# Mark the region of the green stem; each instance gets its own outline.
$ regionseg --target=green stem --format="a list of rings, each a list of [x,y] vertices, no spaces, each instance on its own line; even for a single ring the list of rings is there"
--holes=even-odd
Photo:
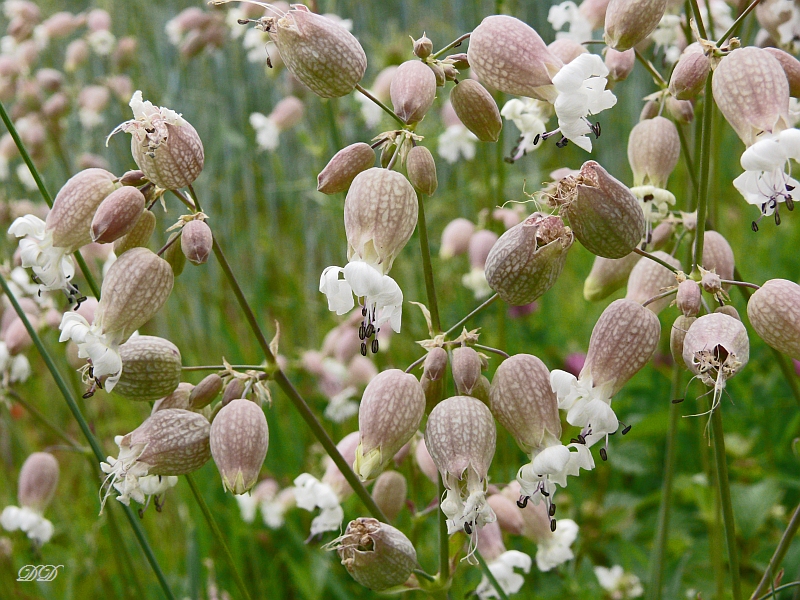
[[[365,96],[380,107],[395,120],[404,128],[406,127],[406,123],[392,110],[368,91],[359,84],[356,84],[355,89],[362,93]]]
[[[742,600],[742,592],[740,576],[738,553],[736,543],[735,525],[730,490],[724,439],[721,409],[718,407],[713,410],[711,418],[713,445],[717,475],[717,479],[722,509],[732,586],[733,600]]]
[[[250,595],[248,590],[236,567],[234,559],[210,510],[198,488],[191,474],[186,474],[185,478],[189,485],[192,493],[217,543],[221,549],[229,568],[232,570],[235,582],[243,596],[248,600],[250,600]]]
[[[325,108],[325,114],[334,150],[336,152],[343,148],[343,144],[337,121],[336,120],[336,113],[334,105],[335,99],[330,99],[324,102]]]
[[[763,596],[762,596],[757,600],[765,600],[769,598],[774,598],[777,593],[784,590],[789,589],[796,587],[800,587],[800,581],[795,581],[797,582],[793,582],[781,585]]]
[[[4,278],[0,277],[0,284],[17,314],[24,324],[36,347],[56,383],[68,406],[92,449],[98,463],[105,461],[106,457],[88,425],[70,391],[65,380],[60,373],[38,334],[31,324],[8,285]],[[175,598],[148,542],[141,524],[129,506],[124,507],[126,516],[143,551],[161,586],[165,596],[171,600]]]
[[[677,275],[678,269],[671,265],[665,261],[650,253],[640,249],[639,247],[635,247],[632,251],[655,262],[666,268]]]
[[[499,298],[499,294],[495,293],[489,298],[454,325],[446,331],[444,333],[445,336],[449,335],[467,322],[476,315],[481,312]]]
[[[476,550],[474,554],[478,561],[482,571],[494,588],[501,600],[509,600],[507,595],[489,568],[487,563],[480,553]]]
[[[719,48],[738,28],[741,24],[744,19],[762,0],[754,0],[742,13],[734,22],[728,30],[717,40],[716,44]]]
[[[698,185],[692,158],[690,153],[688,144],[685,133],[684,127],[682,124],[678,124],[677,128],[681,147],[681,152],[683,156],[695,196],[698,191]]]
[[[105,512],[110,534],[113,541],[113,553],[119,571],[123,573],[126,581],[127,590],[127,597],[131,597],[139,599],[147,598],[141,583],[135,572],[131,572],[134,568],[134,564],[127,547],[124,543],[114,514],[116,509],[112,509]],[[131,589],[131,587],[135,588],[135,594]]]
[[[467,33],[462,35],[452,42],[442,48],[432,55],[431,58],[436,59],[447,51],[455,47],[460,46],[462,42],[466,40],[470,37],[471,33]]]
[[[703,21],[702,16],[697,0],[689,0],[691,6],[698,31],[700,35],[703,39],[707,39],[707,35]],[[710,82],[710,77],[708,79]]]
[[[188,188],[190,192],[194,206],[194,210],[197,212],[202,212],[201,205],[200,207],[199,199],[191,184],[189,183]]]
[[[484,345],[478,344],[473,345],[476,349],[483,350],[499,355],[505,358],[509,358],[509,354],[499,349],[492,347]]]
[[[668,83],[648,59],[641,54],[638,49],[635,49],[635,55],[637,59],[651,75],[655,83],[662,89],[668,88]]]
[[[695,235],[695,248],[692,274],[697,274],[697,265],[703,261],[703,249],[705,226],[707,211],[709,175],[710,174],[712,114],[713,107],[712,78],[710,73],[706,82],[702,118],[699,189],[697,198],[697,223]],[[696,0],[692,1],[696,6]]]
[[[435,582],[436,578],[421,569],[414,569],[413,572],[416,576],[430,582]]]
[[[80,452],[85,452],[89,450],[82,447],[59,428],[50,422],[41,411],[19,394],[12,390],[7,390],[7,393],[18,403],[22,406],[38,421],[49,429],[74,449]]]
[[[662,596],[662,588],[664,576],[664,562],[668,537],[673,483],[677,446],[676,439],[680,412],[678,404],[670,403],[669,412],[669,422],[666,443],[663,480],[656,537],[651,557],[651,562],[648,592],[648,600],[660,600]],[[670,394],[670,399],[674,399],[678,393],[681,377],[681,369],[676,363],[673,367]]]
[[[441,333],[441,325],[431,263],[431,259],[424,207],[423,197],[421,193],[417,191],[418,213],[418,227],[420,238],[420,244],[428,305],[431,316],[432,326],[435,334]]]
[[[751,595],[751,599],[754,599],[765,592],[773,580],[779,567],[783,560],[795,535],[800,527],[800,504],[794,512],[786,529],[774,553],[762,578],[758,585]]]
[[[446,516],[441,509],[441,501],[446,492],[443,480],[440,475],[438,485],[439,502],[438,517],[439,558],[439,572],[438,576],[443,585],[449,580],[450,576],[449,549],[449,537]]]
[[[183,366],[180,368],[184,371],[224,371],[227,367],[224,365],[203,365],[201,366]],[[265,371],[269,369],[263,365],[230,365],[230,367],[236,370],[256,370]]]
[[[52,209],[53,201],[46,187],[37,168],[33,162],[27,150],[7,112],[2,102],[0,102],[0,117],[13,139],[25,163],[29,169],[46,204]],[[76,250],[74,254],[76,260],[90,288],[96,299],[100,300],[100,289],[93,277],[80,252]]]

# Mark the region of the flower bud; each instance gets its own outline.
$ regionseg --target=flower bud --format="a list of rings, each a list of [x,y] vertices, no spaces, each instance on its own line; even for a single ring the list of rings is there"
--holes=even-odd
[[[421,471],[428,479],[434,483],[438,483],[439,476],[437,468],[427,449],[424,438],[422,438],[417,441],[414,457],[417,464]]]
[[[782,67],[786,75],[789,85],[790,96],[795,97],[800,97],[800,61],[789,53],[777,48],[768,47],[764,49],[778,60]]]
[[[189,399],[192,410],[199,410],[210,404],[219,394],[223,387],[223,380],[218,374],[214,373],[209,375],[202,380],[193,388],[190,394]]]
[[[728,304],[728,305],[719,306],[715,308],[714,312],[724,314],[731,317],[741,321],[741,318],[738,312],[734,306]]]
[[[432,52],[433,48],[433,44],[431,40],[424,34],[421,38],[414,40],[413,47],[413,51],[415,55],[419,58],[423,60],[429,56]]]
[[[465,396],[471,396],[474,389],[478,386],[481,375],[481,359],[479,355],[473,348],[467,347],[458,347],[452,350],[452,364],[451,368],[456,389],[459,394]]]
[[[152,407],[151,414],[163,409],[174,409],[191,410],[190,395],[194,387],[191,383],[185,382],[181,382],[174,390],[155,402]]]
[[[608,5],[605,16],[604,40],[609,47],[621,52],[633,48],[655,30],[666,10],[667,0],[611,0]]]
[[[670,331],[670,348],[673,359],[677,365],[684,365],[683,358],[683,350],[685,337],[691,325],[697,320],[696,316],[688,316],[680,315],[675,321]]]
[[[430,151],[425,146],[415,146],[408,153],[406,160],[406,169],[409,180],[417,191],[428,196],[432,196],[436,191],[438,184],[435,161]]]
[[[140,186],[146,182],[146,178],[144,174],[141,170],[130,170],[123,174],[123,176],[119,178],[119,183],[124,186]]]
[[[676,303],[678,308],[685,317],[696,317],[700,311],[702,295],[700,287],[697,282],[691,279],[687,279],[678,284],[676,299]]]
[[[110,243],[129,233],[136,225],[145,208],[145,197],[136,187],[124,186],[114,191],[105,198],[96,211],[91,223],[91,233],[92,241],[100,243]]]
[[[451,104],[461,122],[481,141],[488,142],[497,142],[502,128],[502,121],[498,107],[491,95],[479,82],[471,79],[465,79],[452,88],[450,96]]]
[[[430,349],[423,364],[424,374],[425,376],[434,381],[440,380],[444,376],[448,361],[448,356],[446,351],[440,347],[437,347]]]
[[[181,239],[181,250],[186,257],[192,264],[199,265],[204,264],[207,260],[213,245],[213,236],[210,227],[202,220],[197,219],[189,222],[182,228]]]
[[[387,471],[378,476],[372,490],[372,496],[378,506],[390,521],[394,521],[404,506],[407,496],[407,483],[405,477],[400,473],[396,471]]]
[[[693,43],[682,54],[671,74],[669,85],[670,94],[680,100],[691,100],[702,91],[711,70],[711,63],[708,57],[703,53],[702,49],[698,43]]]
[[[431,70],[434,74],[436,81],[437,87],[443,87],[447,80],[447,76],[445,71],[444,66],[439,63],[433,62],[435,63],[426,63]]]
[[[555,283],[565,264],[567,253],[574,239],[570,228],[566,227],[560,216],[548,216],[542,213],[535,213],[524,221],[516,225],[504,233],[491,248],[485,264],[485,274],[490,287],[499,293],[500,297],[510,305],[524,305],[534,301],[545,293]]]
[[[718,391],[723,387],[726,380],[733,376],[747,364],[749,357],[749,339],[744,325],[736,319],[721,313],[711,313],[698,318],[689,328],[684,340],[683,351],[683,359],[687,367],[706,385],[715,386],[715,394],[714,407],[719,400]]]
[[[115,176],[107,170],[92,168],[82,171],[70,178],[57,194],[51,210],[47,215],[45,229],[52,231],[54,246],[63,247],[70,252],[92,242],[91,231],[92,218],[103,200],[116,189]]]
[[[467,55],[472,70],[477,78],[487,86],[509,94],[554,101],[557,93],[552,83],[552,78],[563,65],[562,61],[553,55],[537,32],[522,21],[513,17],[502,15],[494,15],[485,18],[471,34]]]
[[[269,435],[267,420],[261,407],[254,402],[244,399],[237,399],[224,406],[215,416],[210,429],[210,449],[215,463],[222,477],[224,488],[236,495],[243,494],[255,485],[268,449]]]
[[[694,108],[692,102],[687,100],[679,100],[671,96],[666,98],[665,104],[668,115],[678,122],[685,124],[691,123],[694,119]]]
[[[445,61],[453,61],[452,64],[453,67],[458,70],[465,70],[470,68],[468,57],[467,53],[459,53],[455,54],[446,56]]]
[[[632,270],[628,280],[626,299],[641,304],[663,292],[665,288],[673,287],[677,284],[674,273],[660,264],[648,259],[643,259],[636,264]],[[671,297],[665,297],[648,304],[646,308],[657,314],[671,303]],[[662,251],[656,251],[652,254],[678,269],[682,266],[677,259]]]
[[[746,146],[751,146],[762,132],[777,133],[789,127],[789,83],[780,62],[766,50],[754,47],[745,47],[734,50],[721,59],[714,73],[712,84],[714,99],[726,119]]]
[[[156,218],[153,212],[149,210],[144,210],[141,214],[130,232],[114,241],[114,252],[118,256],[130,249],[136,247],[146,247],[156,226]]]
[[[363,482],[373,478],[382,471],[399,449],[410,440],[419,427],[425,410],[425,394],[419,382],[414,376],[397,369],[390,369],[379,374],[368,384],[363,394],[359,411],[359,422],[360,442],[356,452],[354,469]]]
[[[342,149],[334,155],[318,176],[318,183],[317,190],[326,194],[332,194],[345,191],[349,188],[354,178],[360,173],[374,166],[375,162],[375,152],[367,143],[359,142]]]
[[[291,74],[316,94],[324,98],[340,97],[349,94],[363,77],[367,64],[366,56],[358,40],[342,26],[328,18],[310,11],[303,4],[296,4],[279,19],[266,18],[265,29],[274,43]]]
[[[119,347],[123,370],[121,377],[113,391],[128,399],[139,401],[152,401],[168,395],[178,387],[181,377],[181,355],[179,349],[170,341],[159,337],[142,335],[130,339]]]
[[[628,142],[628,159],[634,175],[634,186],[650,185],[659,188],[666,189],[667,180],[677,164],[680,153],[680,141],[677,129],[673,122],[663,117],[657,116],[651,119],[639,122],[631,130]]]
[[[42,513],[54,496],[57,487],[59,476],[59,464],[53,455],[46,452],[35,452],[28,456],[23,464],[19,474],[17,498],[20,506],[30,508],[38,512]]]
[[[442,378],[434,380],[423,374],[420,378],[420,384],[422,387],[425,395],[426,403],[426,408],[425,412],[429,413],[444,396],[445,382]]]
[[[374,518],[358,518],[348,524],[345,534],[333,542],[341,560],[346,569],[357,582],[374,591],[382,591],[403,584],[417,566],[416,552],[410,540],[399,530]]]
[[[391,82],[390,89],[390,95],[394,111],[405,123],[409,124],[421,121],[433,103],[436,93],[436,78],[433,72],[427,65],[417,60],[405,61],[399,66]]]
[[[229,381],[225,387],[221,401],[223,406],[236,399],[240,399],[244,397],[245,387],[245,383],[241,379],[234,377]]]
[[[442,233],[440,252],[440,257],[445,259],[462,254],[468,251],[471,237],[475,231],[475,225],[467,219],[463,218],[456,218],[445,227]]]
[[[498,236],[493,232],[486,229],[482,229],[475,232],[470,238],[469,243],[468,251],[470,266],[474,268],[484,269],[492,248],[498,240]]]
[[[416,193],[410,183],[402,174],[385,169],[372,168],[358,174],[354,179],[346,196],[344,211],[345,230],[348,242],[348,261],[356,256],[374,266],[385,275],[391,268],[394,259],[410,238],[417,223],[418,209]]]
[[[588,50],[581,44],[572,39],[566,38],[559,38],[548,45],[548,50],[566,65],[582,54],[588,53]]]
[[[620,52],[612,48],[607,48],[605,55],[604,62],[609,71],[609,77],[612,81],[617,82],[623,81],[629,76],[633,69],[635,64],[635,52],[632,48],[623,52]]]
[[[641,240],[645,232],[645,217],[639,202],[627,187],[609,174],[604,168],[594,161],[587,161],[582,167],[578,176],[568,176],[559,182],[554,203],[561,206],[561,211],[567,217],[574,236],[592,253],[608,258],[621,258],[631,252]]]
[[[6,349],[11,356],[16,356],[31,347],[33,341],[22,320],[17,316],[5,330],[3,335],[3,339],[6,345]]]
[[[702,265],[706,270],[713,271],[718,275],[720,279],[732,280],[734,278],[735,260],[732,248],[726,239],[717,231],[710,230],[705,232],[704,240]],[[728,289],[730,285],[725,285],[724,288]]]
[[[298,98],[294,96],[286,96],[279,101],[267,117],[272,121],[279,131],[285,131],[292,128],[301,122],[303,118],[305,109],[303,102]]]
[[[591,270],[584,283],[583,293],[586,300],[592,302],[602,300],[625,285],[633,268],[642,256],[632,252],[622,258],[612,259],[596,256]]]
[[[766,282],[750,297],[747,307],[747,313],[751,324],[761,338],[771,347],[795,359],[800,360],[800,286],[793,282],[782,279],[773,279]]]
[[[181,248],[179,241],[174,241],[177,236],[180,235],[180,232],[173,232],[168,239],[167,243],[168,245],[167,250],[163,253],[163,257],[173,271],[174,277],[178,277],[183,271],[186,261],[186,257]]]
[[[659,104],[653,100],[648,100],[644,105],[640,113],[639,120],[641,121],[653,118],[659,114]]]

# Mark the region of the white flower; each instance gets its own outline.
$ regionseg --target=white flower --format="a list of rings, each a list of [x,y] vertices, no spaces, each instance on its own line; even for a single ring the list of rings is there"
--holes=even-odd
[[[86,39],[93,51],[100,56],[106,56],[110,54],[114,48],[116,40],[113,34],[109,30],[97,30],[89,33]]]
[[[0,525],[8,531],[15,531],[19,529],[26,533],[28,537],[39,545],[41,545],[49,541],[53,534],[54,528],[51,522],[43,517],[40,513],[28,507],[7,506],[0,515]]]
[[[558,397],[559,409],[567,412],[567,422],[572,425],[585,428],[581,435],[587,447],[591,447],[596,442],[617,430],[619,423],[613,410],[610,406],[611,401],[610,384],[597,387],[593,387],[591,375],[579,379],[567,372],[555,369],[551,373],[551,387]]]
[[[493,291],[486,279],[484,269],[477,267],[473,267],[468,274],[462,275],[462,285],[471,290],[474,294],[476,299],[479,300],[488,297]]]
[[[452,124],[438,137],[438,143],[437,150],[439,155],[450,164],[456,164],[461,156],[467,161],[471,161],[475,158],[477,137],[462,124]]]
[[[567,476],[578,476],[581,468],[585,470],[592,470],[595,465],[587,444],[571,443],[566,446],[562,445],[559,440],[550,434],[546,434],[542,446],[534,450],[531,456],[531,462],[520,468],[516,476],[521,488],[521,494],[529,497],[533,500],[534,504],[538,504],[544,494],[551,502],[556,490],[553,484],[563,487],[567,487]]]
[[[559,130],[563,136],[585,150],[591,152],[592,145],[590,139],[586,135],[594,130],[587,118],[614,106],[617,100],[613,93],[605,88],[609,71],[599,56],[594,54],[582,54],[566,65],[553,77],[553,84],[558,92],[554,105],[559,124]]]
[[[621,600],[640,597],[643,595],[644,591],[639,579],[636,575],[630,574],[626,574],[621,566],[616,565],[609,569],[605,567],[599,566],[594,567],[595,574],[602,588],[609,592],[612,600]]]
[[[271,41],[268,34],[260,29],[248,28],[245,32],[242,42],[243,46],[247,52],[247,57],[249,62],[258,63],[265,63],[268,56],[268,51],[266,47]]]
[[[507,595],[517,593],[524,583],[524,577],[514,570],[521,569],[525,574],[529,573],[532,563],[530,556],[519,551],[511,550],[503,553],[494,561],[487,565],[490,571],[502,589]],[[500,597],[489,579],[484,575],[475,593],[482,600]]]
[[[311,512],[317,508],[322,509],[320,514],[312,520],[310,535],[314,536],[325,532],[339,530],[344,517],[344,513],[337,495],[329,485],[321,482],[308,473],[303,473],[294,480],[294,493],[297,506]]]
[[[251,523],[254,521],[259,502],[257,498],[249,493],[239,494],[234,496],[239,507],[242,519],[247,523]]]
[[[75,275],[75,269],[71,258],[65,248],[53,246],[52,232],[46,229],[46,223],[34,215],[26,215],[15,220],[9,229],[10,234],[23,238],[19,243],[21,263],[23,267],[32,269],[40,284],[39,291],[64,290],[70,293],[74,287],[68,282]]]
[[[512,120],[521,133],[520,139],[512,152],[512,160],[518,160],[528,152],[537,148],[540,137],[546,130],[546,123],[553,114],[552,105],[547,102],[529,98],[511,99],[502,107],[501,114],[507,120]]]
[[[150,152],[158,148],[168,137],[169,133],[167,125],[183,126],[186,122],[180,114],[169,108],[155,106],[149,101],[143,101],[143,96],[141,90],[136,90],[133,95],[128,105],[132,110],[134,118],[119,125],[109,134],[106,140],[106,146],[111,137],[119,132],[131,133],[134,138],[141,144],[147,140]]]
[[[669,14],[665,14],[662,18],[655,30],[651,35],[657,49],[664,48],[666,64],[674,64],[679,58],[681,53],[681,49],[678,44],[683,40],[683,36],[681,28],[681,19],[679,15]]]
[[[355,99],[360,105],[360,111],[365,123],[369,128],[373,128],[380,124],[382,117],[384,113],[383,109],[366,96],[359,91],[357,91],[355,95]]]
[[[352,416],[358,413],[359,407],[359,403],[352,400],[358,390],[352,386],[348,386],[340,392],[331,397],[324,412],[325,417],[335,422],[339,423],[343,422]]]
[[[544,572],[548,571],[575,557],[571,549],[571,545],[577,537],[579,527],[573,520],[567,519],[559,519],[556,531],[550,536],[544,539],[537,540],[537,550],[536,559],[537,567],[540,571]]]
[[[478,529],[489,523],[496,521],[496,515],[487,501],[485,495],[487,483],[486,478],[481,478],[475,469],[470,467],[467,471],[466,481],[448,472],[443,475],[446,489],[445,495],[441,503],[441,509],[447,518],[448,536],[460,531],[468,531],[470,536],[470,545],[467,559],[471,557],[476,546]]]
[[[26,356],[22,354],[19,354],[10,358],[10,363],[7,368],[9,375],[9,381],[12,383],[21,383],[26,381],[30,376],[32,371],[31,366]]]
[[[355,305],[353,296],[358,297],[366,318],[377,329],[387,321],[395,332],[399,332],[401,325],[403,294],[396,282],[387,275],[382,275],[379,270],[366,262],[354,259],[343,268],[332,266],[327,267],[321,275],[319,290],[327,296],[329,309],[339,315],[347,314]],[[338,277],[343,273],[344,279]]]
[[[273,120],[259,112],[255,112],[250,115],[249,120],[251,125],[256,133],[256,141],[260,150],[269,151],[273,151],[279,147],[279,136],[280,130]]]
[[[104,332],[101,324],[89,325],[88,321],[78,313],[70,311],[64,314],[59,328],[62,332],[59,338],[60,343],[71,339],[77,344],[80,358],[89,358],[91,362],[91,379],[98,380],[103,377],[108,376],[104,383],[104,387],[107,391],[111,391],[118,381],[122,372],[122,362],[119,350],[119,344],[123,341],[114,336],[108,336]]]
[[[651,227],[669,215],[670,207],[676,205],[676,199],[674,195],[667,190],[650,185],[643,185],[630,188],[643,210],[649,231]]]
[[[765,136],[746,149],[741,158],[741,165],[746,171],[732,182],[748,203],[759,206],[763,217],[777,213],[779,203],[792,200],[792,190],[799,186],[798,181],[791,177],[791,168],[790,159],[800,160],[800,129],[787,129],[779,133]],[[776,224],[781,221],[776,215]],[[761,217],[754,224],[755,229]]]
[[[786,48],[792,53],[796,52],[797,32],[800,27],[800,10],[792,0],[777,0],[767,5],[775,19],[785,19],[777,28],[780,45]]]
[[[571,1],[567,1],[560,4],[552,6],[549,11],[547,19],[556,32],[556,39],[571,39],[581,43],[591,39],[592,35],[592,27],[588,20],[581,14],[576,4]],[[560,31],[565,25],[569,25],[568,31]]]

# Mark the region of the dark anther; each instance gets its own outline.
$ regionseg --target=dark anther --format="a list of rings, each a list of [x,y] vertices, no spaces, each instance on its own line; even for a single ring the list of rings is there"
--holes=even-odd
[[[365,342],[362,342],[361,345],[361,352],[362,356],[366,356],[367,354],[367,347]]]
[[[547,497],[551,496],[550,495],[550,493],[543,489],[541,491],[542,496]]]
[[[576,438],[571,438],[570,443],[576,444],[581,442]]]
[[[272,69],[273,67],[273,63],[272,65],[271,59],[268,54],[266,63],[268,67],[268,68]]]
[[[509,164],[513,164],[514,163],[514,159],[511,157],[504,157],[503,161]]]
[[[776,226],[781,224],[781,221],[780,216],[778,211],[776,210],[774,214],[774,217]]]
[[[93,388],[91,388],[85,392],[82,396],[83,399],[87,399],[93,396],[95,392],[94,386],[91,387]]]
[[[600,455],[603,461],[607,461],[607,452],[605,448],[601,448],[599,452],[600,452]]]
[[[555,504],[551,504],[548,511],[549,516],[552,517],[555,515],[556,510],[556,506]]]
[[[556,147],[560,148],[564,148],[568,145],[569,141],[566,137],[562,137],[557,143],[556,141]]]
[[[673,405],[674,404],[678,404],[683,402],[684,400],[684,398],[676,398],[671,401]]]
[[[641,245],[640,249],[644,251],[646,249],[647,245],[647,241],[643,241],[641,244]]]
[[[366,330],[364,324],[362,323],[359,327],[358,331],[359,337],[360,340],[364,340],[367,336],[366,335]]]
[[[144,512],[142,508],[139,508],[138,511],[138,515],[140,519],[143,519],[144,517]]]
[[[631,425],[627,425],[622,431],[622,435],[626,435],[631,429],[632,427]]]
[[[366,306],[363,306],[361,312],[362,316],[366,317],[367,313],[367,309]]]
[[[87,300],[87,296],[81,296],[76,299],[76,305],[74,309],[74,310],[78,310],[80,308],[81,304]]]
[[[647,195],[643,196],[643,201],[645,201],[645,202],[654,200],[654,195],[652,194],[645,194]]]
[[[155,507],[157,512],[161,513],[162,511],[163,506],[163,502],[159,502],[159,498],[158,496],[154,496],[154,501]]]
[[[786,206],[789,211],[793,211],[794,207],[793,198],[791,195],[787,195],[785,201]]]
[[[785,187],[787,191],[791,192],[792,191],[795,189],[795,186],[792,186],[787,184]]]
[[[528,496],[521,496],[519,500],[517,500],[517,506],[521,509],[527,508],[526,507],[528,503],[529,499],[529,497]]]
[[[538,145],[541,139],[541,135],[539,134],[538,134],[534,137],[533,144],[534,146]]]
[[[366,338],[370,338],[375,333],[375,329],[374,325],[370,323],[366,328],[365,333]]]
[[[600,124],[599,122],[595,122],[594,124],[590,126],[591,130],[594,134],[596,138],[599,138],[601,133],[601,129]]]
[[[555,532],[557,528],[557,524],[555,519],[554,519],[550,521],[550,526],[551,532]]]
[[[752,221],[751,227],[754,232],[758,232],[760,230],[756,221]]]
[[[586,443],[585,437],[581,434],[578,434],[577,438],[578,442],[579,443],[585,445]]]
[[[469,535],[471,535],[472,531],[472,529],[469,523],[465,523],[464,526],[464,531]]]
[[[372,341],[371,345],[371,349],[373,354],[377,354],[379,349],[379,343],[377,339],[377,338]]]

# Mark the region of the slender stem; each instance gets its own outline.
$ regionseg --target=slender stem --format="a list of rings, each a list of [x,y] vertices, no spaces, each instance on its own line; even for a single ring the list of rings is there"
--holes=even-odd
[[[392,110],[368,91],[359,84],[356,84],[355,89],[357,90],[369,99],[380,107],[403,127],[407,124]]]
[[[797,581],[785,584],[784,584],[776,588],[763,596],[762,596],[757,600],[765,600],[769,598],[774,598],[777,593],[784,590],[796,587],[800,587],[800,581]]]
[[[250,600],[250,594],[243,580],[236,567],[236,563],[223,537],[218,525],[197,486],[191,474],[186,474],[185,478],[189,485],[192,493],[208,525],[211,530],[216,542],[221,549],[227,563],[233,574],[235,582],[241,593],[248,600]]]
[[[387,170],[392,170],[400,154],[402,146],[405,142],[405,138],[403,136],[399,142],[395,144],[395,149],[389,162],[386,167]]]
[[[478,349],[484,350],[488,352],[494,353],[504,357],[505,358],[509,358],[509,354],[501,350],[492,347],[479,344],[475,344],[474,347]]]
[[[417,191],[418,213],[418,229],[419,233],[425,284],[429,311],[431,315],[432,326],[435,334],[438,334],[441,330],[441,325],[431,263],[430,250],[425,215],[423,198],[421,193]]]
[[[17,314],[24,324],[36,347],[80,427],[90,446],[98,463],[105,461],[105,455],[82,414],[65,381],[36,331],[32,326],[4,278],[0,277],[0,284]],[[124,506],[125,513],[137,539],[167,598],[174,600],[174,596],[167,582],[164,574],[148,542],[141,524],[129,506]]]
[[[654,261],[676,274],[678,273],[678,269],[661,259],[656,256],[637,247],[632,251],[642,256]]]
[[[122,540],[122,536],[114,514],[116,509],[114,508],[105,512],[106,517],[113,543],[113,552],[118,568],[124,575],[128,589],[127,597],[131,597],[141,599],[147,597],[142,586],[140,579],[135,572],[131,572],[135,569],[135,564],[131,558],[128,549]],[[135,592],[130,589],[131,582]]]
[[[673,289],[663,292],[655,296],[650,298],[641,304],[643,307],[648,305],[658,300],[669,296],[677,292],[677,288],[673,288]]]
[[[681,147],[681,153],[684,159],[694,193],[697,194],[698,186],[697,180],[693,163],[685,133],[684,127],[682,124],[678,124],[677,128]]]
[[[711,140],[713,100],[712,87],[712,77],[710,73],[705,86],[705,94],[703,102],[702,124],[700,162],[700,169],[699,186],[697,200],[697,223],[695,235],[695,246],[693,266],[693,273],[697,272],[697,265],[703,261],[703,250],[705,226],[707,215],[708,192],[711,154],[710,148]]]
[[[184,371],[222,371],[226,369],[226,365],[203,365],[201,366],[183,366],[180,368]],[[255,370],[266,371],[269,369],[263,365],[229,365],[236,370]]]
[[[707,39],[707,35],[703,21],[702,16],[697,0],[689,0],[694,16],[695,21],[700,35],[703,39]],[[710,80],[710,76],[708,79]]]
[[[167,249],[169,248],[181,238],[182,228],[178,234],[171,237],[164,246],[157,251],[157,256],[162,256]]]
[[[37,168],[33,162],[15,126],[9,116],[2,102],[0,102],[0,117],[8,130],[37,185],[39,191],[48,207],[52,208],[53,200],[46,187]],[[99,300],[100,298],[100,290],[80,252],[76,250],[74,254],[76,260],[94,296]]]
[[[87,451],[58,427],[50,422],[44,414],[36,407],[30,403],[22,396],[14,391],[10,389],[6,391],[15,401],[21,405],[38,421],[48,428],[60,438],[73,448],[81,452]]]
[[[727,280],[723,279],[720,283],[744,287],[746,287],[758,290],[761,287],[756,284],[746,282],[731,280]]]
[[[493,295],[472,311],[462,319],[446,331],[444,333],[445,336],[450,334],[462,326],[472,318],[490,305],[499,298],[499,295],[496,293]]]
[[[190,183],[188,186],[194,205],[194,209],[197,213],[202,211],[199,201],[199,199],[192,185]]]
[[[427,353],[416,360],[407,367],[404,372],[406,373],[410,373],[413,369],[419,365],[424,362],[427,357]]]
[[[414,569],[413,572],[416,576],[426,580],[427,581],[431,582],[435,582],[436,578],[428,573],[421,569]]]
[[[336,120],[336,113],[334,105],[335,99],[329,99],[323,103],[325,107],[325,114],[334,150],[338,152],[343,146],[338,124]]]
[[[719,490],[722,509],[732,586],[733,600],[742,600],[742,593],[734,519],[727,467],[721,410],[718,406],[712,413],[711,418],[713,445]]]
[[[665,89],[668,85],[668,83],[648,59],[641,54],[638,49],[635,49],[635,56],[639,61],[651,75],[653,77],[654,81],[661,89]]]
[[[474,554],[478,561],[481,569],[483,573],[487,578],[497,593],[499,598],[502,600],[509,600],[507,595],[489,568],[487,563],[480,553],[476,550]]]
[[[460,46],[462,42],[466,40],[470,37],[471,33],[467,33],[462,35],[452,42],[444,47],[433,54],[431,58],[436,59],[447,51],[453,48]]]
[[[439,502],[438,519],[439,553],[439,580],[443,583],[449,580],[450,576],[449,551],[449,537],[446,516],[441,509],[441,501],[446,491],[443,481],[440,474],[438,485]]]
[[[773,580],[779,567],[783,560],[795,535],[800,527],[800,504],[794,512],[786,529],[776,549],[761,580],[751,596],[751,600],[757,598],[760,594],[764,593]]]
[[[741,24],[744,19],[762,0],[754,0],[742,13],[734,22],[726,32],[717,40],[716,45],[721,46],[738,28]]]
[[[678,404],[670,403],[669,412],[669,422],[666,443],[663,480],[661,498],[659,509],[657,531],[651,558],[648,600],[660,600],[662,596],[662,588],[664,576],[664,562],[668,537],[673,483],[677,445],[676,441],[680,411]],[[676,363],[672,369],[672,376],[670,392],[670,398],[674,399],[678,392],[682,373],[680,368]]]

